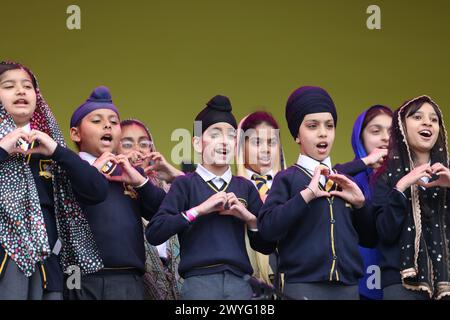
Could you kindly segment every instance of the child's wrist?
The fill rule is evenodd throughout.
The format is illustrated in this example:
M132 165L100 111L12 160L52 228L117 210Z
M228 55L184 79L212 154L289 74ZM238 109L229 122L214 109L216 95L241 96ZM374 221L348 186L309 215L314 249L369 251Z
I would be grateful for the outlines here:
M143 178L138 180L136 185L133 185L134 190L135 189L139 189L143 187L149 180L148 176L147 178L141 177Z
M186 218L190 221L188 222L192 222L199 216L199 212L195 209L197 208L191 208L191 209L185 212L185 214Z
M257 226L257 220L255 216L255 219L250 220L246 222L247 226L250 231L256 232L258 231Z
M314 191L311 187L307 186L305 186L305 189L300 192L301 196L302 196L306 203L308 203L316 198L316 195Z
M175 178L184 174L183 172L173 167L172 167L170 171L170 175L168 183L172 183Z

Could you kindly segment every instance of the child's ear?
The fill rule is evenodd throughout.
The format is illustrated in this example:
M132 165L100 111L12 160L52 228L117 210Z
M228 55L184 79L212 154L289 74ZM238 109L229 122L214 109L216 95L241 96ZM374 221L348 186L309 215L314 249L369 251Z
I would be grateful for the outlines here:
M195 152L201 154L202 152L202 141L201 137L195 136L192 138L192 142L193 146Z
M71 128L70 129L70 137L73 142L77 143L81 142L81 138L80 131L78 127L73 127Z

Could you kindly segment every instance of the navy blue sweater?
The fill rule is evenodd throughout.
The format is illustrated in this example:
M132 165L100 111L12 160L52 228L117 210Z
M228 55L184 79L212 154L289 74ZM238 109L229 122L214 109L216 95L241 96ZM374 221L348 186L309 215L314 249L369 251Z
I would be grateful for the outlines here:
M54 153L50 159L37 154L32 155L29 163L39 196L41 208L45 222L50 248L54 247L57 241L58 237L54 207L54 201L53 186L51 177L45 173L45 166L52 160L57 162L66 172L71 183L76 199L83 205L99 203L105 199L107 195L108 182L97 170L71 150L58 145ZM52 254L49 258L44 261L43 265L47 280L47 291L63 292L63 271L59 263L59 256ZM0 148L0 161L6 160L9 156L5 149ZM4 248L0 247L0 261L3 261L5 254Z
M335 170L339 173L344 174L350 176L354 176L368 168L365 164L361 159L355 159L351 161L343 164L337 164L332 168Z
M278 246L280 258L280 272L285 273L285 281L291 283L303 283L333 281L339 281L346 285L356 285L359 278L363 276L363 265L358 248L358 243L363 242L367 245L372 241L372 237L368 238L363 237L373 227L370 212L367 212L365 207L359 210L353 210L343 199L335 197L330 199L324 198L318 198L307 204L299 193L311 182L311 176L296 166L292 166L276 175L271 189L258 217L258 227L263 237L271 241L278 241Z
M245 241L245 222L233 216L222 216L215 212L199 217L191 223L180 214L200 204L216 193L196 172L175 179L157 214L152 219L146 229L146 237L150 244L158 245L169 239L172 235L178 234L181 248L179 270L180 275L184 278L191 276L215 273L228 270L240 276L253 273L246 250ZM259 194L251 182L241 177L233 176L224 193L233 193L247 206L247 210L256 216L262 204ZM271 253L275 248L274 244L263 240L258 232L247 231L252 249L267 254Z
M105 268L106 269L135 269L142 274L145 272L145 258L144 235L142 219L150 220L156 212L165 196L165 192L148 181L142 188L136 189L134 193L122 183L116 182L109 182L107 200L95 205L82 206L87 217L97 245L99 249ZM112 175L120 175L122 170L119 166L113 171Z
M380 269L381 267L381 284L382 288L390 285L402 283L400 273L400 256L401 251L400 244L400 236L406 227L405 220L406 216L412 212L410 189L406 190L403 194L394 188L394 183L384 176L380 176L377 180L375 184L373 200L375 219L376 219L376 227L379 239L378 248L381 254ZM447 190L447 206L450 202L450 190ZM430 189L421 192L435 192ZM432 199L430 194L427 199ZM450 210L447 209L448 214Z

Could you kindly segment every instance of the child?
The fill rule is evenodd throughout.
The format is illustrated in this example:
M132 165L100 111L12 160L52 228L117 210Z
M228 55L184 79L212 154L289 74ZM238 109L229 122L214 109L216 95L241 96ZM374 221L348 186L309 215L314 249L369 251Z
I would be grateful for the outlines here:
M393 112L387 107L380 105L375 105L363 112L356 120L354 126L351 140L356 159L363 159L368 155L377 153L387 155L387 150L389 143L389 138ZM365 277L361 279L359 284L360 296L365 299L378 300L382 300L382 290L368 285L369 275L373 275L373 271L368 271L369 266L379 266L380 260L380 254L378 250L373 248L360 247L360 252L364 262ZM371 193L372 185L370 181L381 165L379 160L373 166L366 169L354 176L355 181L363 192L367 202L372 199ZM384 158L379 159L383 161Z
M165 195L163 190L149 183L149 179L132 167L125 155L116 155L121 133L119 113L113 102L108 88L101 86L94 90L86 102L76 109L72 116L70 126L71 139L77 144L82 158L103 172L109 181L107 199L100 204L84 206L83 208L92 230L104 264L104 268L96 273L82 276L81 290L70 290L67 295L72 299L143 299L144 292L142 278L145 271L145 254L142 218L149 220L156 211Z
M103 266L88 224L76 200L83 204L94 204L105 200L107 191L107 180L93 168L80 159L76 154L66 148L63 136L49 107L41 95L36 79L32 73L22 65L11 62L1 62L0 67L0 197L0 299L26 299L61 300L64 284L62 271L73 265L80 267L83 273L95 272Z
M449 297L450 293L448 233L450 172L448 166L447 134L444 124L441 111L435 102L428 96L421 96L404 103L394 114L388 156L384 167L378 172L373 199L376 217L376 226L379 238L378 247L381 253L381 283L385 300L398 299L426 300L431 298L440 299Z
M324 89L317 87L300 87L292 93L288 100L286 108L286 117L291 134L300 146L301 153L296 164L281 172L276 176L271 189L258 218L258 226L262 236L267 240L277 241L280 258L280 270L285 275L284 293L293 299L358 299L358 279L363 276L362 262L358 249L358 235L364 235L364 231L370 220L362 209L364 204L364 196L356 184L345 176L340 174L330 174L331 162L329 155L334 141L337 118L336 110L332 99Z
M169 183L177 176L182 175L182 172L176 169L169 164L161 154L156 151L156 146L148 128L141 121L134 119L121 121L122 134L119 149L119 153L127 156L133 166L142 168L153 184L161 188L166 192L169 190ZM146 291L146 298L153 300L178 300L182 282L178 274L179 256L179 245L177 236L173 236L167 241L156 247L152 246L145 240L146 252L146 272L144 276L144 284ZM144 220L144 227L149 223Z
M196 171L175 179L158 212L149 223L146 232L147 240L154 245L158 245L178 233L181 247L179 273L185 279L182 290L182 299L250 299L252 295L251 287L242 277L253 273L246 250L244 236L246 230L253 249L268 254L275 248L271 243L267 243L262 240L256 228L256 215L261 206L261 200L252 183L241 177L232 176L230 167L236 142L236 121L231 112L232 108L229 99L224 96L215 96L197 116L195 120L201 122L201 131L194 130L193 145L196 152L201 155L202 163L198 165Z
M266 198L273 181L274 176L281 170L285 169L284 155L281 145L279 133L279 127L276 121L271 114L263 111L257 111L247 116L240 122L238 127L237 150L236 155L237 175L244 177L252 182L259 193L262 201L264 202ZM274 284L277 288L280 284L280 279L276 279L277 274L277 259L278 257L275 251L271 256L261 254L251 249L248 242L248 238L246 238L247 251L254 270L254 276L262 280L268 284Z

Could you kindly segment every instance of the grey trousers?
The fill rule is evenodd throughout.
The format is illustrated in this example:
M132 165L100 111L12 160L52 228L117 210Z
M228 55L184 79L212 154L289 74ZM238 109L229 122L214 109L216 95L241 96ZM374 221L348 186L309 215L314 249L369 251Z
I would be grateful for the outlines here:
M38 269L33 273L31 277L26 277L22 271L20 271L15 262L11 260L9 260L3 276L0 280L0 300L62 300L63 297L61 292L48 292L43 289L41 275Z
M74 290L67 290L67 298L70 300L144 300L144 285L142 276L135 274L109 274L105 275L97 274L92 274L90 275L82 276L81 281L81 290L72 289Z
M402 284L396 284L385 287L383 290L383 300L430 300L429 294L423 291L415 291L404 288Z
M228 271L206 275L193 276L185 279L183 285L181 292L181 299L184 300L250 300L253 293L251 286L240 277Z
M359 290L358 285L348 286L339 283L327 282L320 282L318 283L285 283L283 293L291 298L299 300L307 299L310 300L359 300Z

